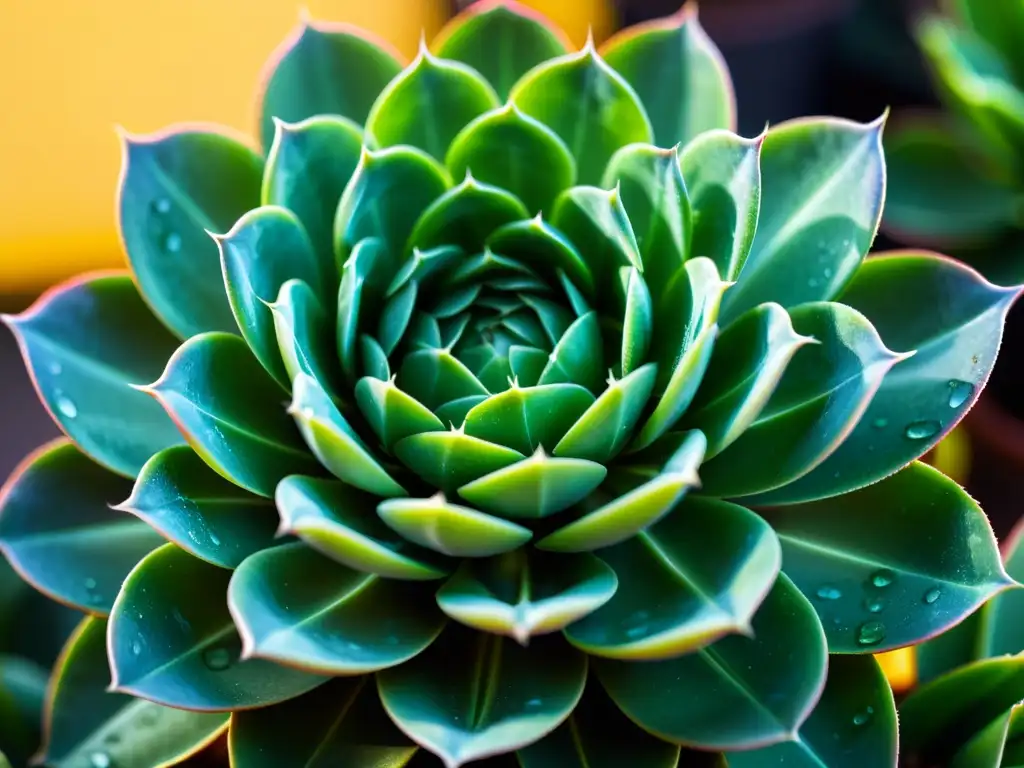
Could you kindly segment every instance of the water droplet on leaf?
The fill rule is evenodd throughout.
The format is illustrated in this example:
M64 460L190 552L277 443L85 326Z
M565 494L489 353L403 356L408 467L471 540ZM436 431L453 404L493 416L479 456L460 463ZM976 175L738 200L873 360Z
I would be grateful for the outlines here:
M857 632L857 644L864 646L871 646L879 644L885 637L885 627L883 623L879 621L870 621L860 625Z
M890 586L895 579L895 574L890 569L881 569L872 574L870 581L872 586L879 588L884 588Z
M89 761L91 768L110 768L112 764L111 758L105 752L95 752L90 755Z
M905 430L905 434L908 439L915 440L921 440L930 438L937 434L941 429L941 425L938 421L932 420L923 420L914 422L908 425Z
M163 241L163 248L167 253L174 254L178 253L181 249L182 245L182 240L181 235L175 232L171 232L166 235Z
M165 214L169 212L171 208L171 202L166 198L159 198L153 202L153 207L156 212L160 214Z
M864 605L866 610L871 613L879 613L886 607L886 601L879 597L865 599Z
M867 706L863 711L856 714L853 719L854 725L859 726L866 725L872 719L874 712L873 707Z
M930 605L935 603L941 597L941 589L937 588L932 588L925 592L923 596L923 602Z
M137 640L132 643L131 648L132 653L137 656L141 654L142 648L141 643Z
M226 648L218 647L216 648L209 648L204 651L202 656L205 665L212 671L222 671L227 669L233 664L233 654Z
M55 361L51 361L48 365L48 369L51 374L55 376L62 374L62 366L59 362Z
M819 599L826 600L838 600L842 595L841 591L835 587L827 586L823 586L817 590L816 595Z
M884 429L888 424L888 420L884 418L876 418L873 423L873 427L877 429Z
M213 546L220 546L221 542L220 538L214 533L212 531L208 531L209 540Z
M66 417L73 420L78 414L77 406L71 400L61 393L57 392L56 405L59 412Z
M959 408L970 398L974 391L974 385L964 381L958 380L951 380L949 383L950 391L948 403L950 408Z

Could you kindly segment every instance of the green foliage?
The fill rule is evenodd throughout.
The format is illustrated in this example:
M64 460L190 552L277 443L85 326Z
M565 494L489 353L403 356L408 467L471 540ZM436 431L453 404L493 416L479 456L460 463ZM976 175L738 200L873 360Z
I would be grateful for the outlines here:
M119 212L133 274L92 275L52 290L25 314L9 319L41 396L68 437L31 456L0 493L0 549L38 590L89 614L68 642L50 684L45 758L51 765L138 768L175 764L225 732L235 768L286 766L568 766L663 768L694 766L894 766L897 738L895 704L872 652L923 642L983 608L992 649L1024 645L1002 604L1018 599L982 510L953 482L916 461L964 417L992 369L1007 308L1015 296L954 261L915 251L866 260L885 200L884 118L866 125L831 118L791 121L750 140L733 133L734 100L728 73L692 9L576 52L547 21L508 0L476 4L403 69L390 52L348 28L306 25L278 55L263 93L259 130L265 157L225 134L190 127L127 141ZM934 734L979 761L1022 728L1010 702L1013 662L989 672L1008 694L972 704L969 725L941 727L961 714L952 698L936 722L906 713L909 743L928 746ZM38 737L31 722L0 746L20 761ZM41 672L27 686L15 710L38 720ZM932 666L959 664L971 641L951 644ZM7 728L9 676L0 656L0 713Z

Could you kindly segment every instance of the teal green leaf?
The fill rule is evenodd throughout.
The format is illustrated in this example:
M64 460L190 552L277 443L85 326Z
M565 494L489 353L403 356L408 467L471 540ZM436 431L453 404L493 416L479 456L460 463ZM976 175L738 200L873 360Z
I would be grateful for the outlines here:
M357 384L355 390L356 401L362 414L384 446L389 450L403 438L422 433L434 431L442 431L446 429L444 423L419 401L404 392L396 386L393 378L386 381L364 376Z
M572 285L587 297L593 297L595 290L594 276L580 254L566 236L543 221L539 215L528 221L516 222L499 228L488 238L487 245L493 252L517 261L553 278L561 271L567 276Z
M441 758L447 768L457 768L468 762L526 746L555 729L570 714L583 693L587 669L587 658L556 636L535 638L526 649L508 639L451 625L431 647L410 662L377 674L382 703L390 716L407 735Z
M3 652L0 656L0 738L4 751L0 753L0 766L4 766L7 759L6 767L28 765L33 753L38 749L44 718L44 701L47 689L48 671L25 657Z
M733 289L726 295L721 313L728 323L748 310L770 300L787 308L810 301L827 300L839 294L863 261L878 230L885 193L885 167L881 138L885 116L870 124L861 124L834 118L792 120L770 129L764 139L760 157L762 188L759 218L753 244Z
M730 768L775 768L780 765L789 768L859 768L896 768L898 750L897 717L892 691L878 662L872 656L830 656L828 663L828 679L821 697L810 716L800 727L793 739L764 749L731 753L729 757ZM983 768L977 764L972 764L972 768Z
M619 578L619 587L611 601L565 630L568 640L589 654L608 658L644 661L673 658L690 653L730 634L751 635L750 622L778 576L782 558L779 542L768 524L754 513L736 504L692 496L681 503L665 518L625 542L599 552L601 557Z
M351 569L392 579L415 580L431 580L443 578L450 570L444 560L431 551L417 546L397 535L376 516L376 509L379 499L336 481L293 476L282 481L277 487L276 502L281 519L280 532L295 534L316 549Z
M566 721L548 736L518 751L517 755L521 768L620 768L627 765L635 768L698 768L686 755L681 763L679 747L648 734L626 718L595 679L591 677L588 681L582 698Z
M159 452L144 466L129 497L114 508L133 514L161 535L196 557L221 567L234 568L251 554L273 545L278 520L272 500L252 494L227 481L208 467L192 449L186 446L177 446Z
M531 457L484 476L458 489L458 494L475 506L505 517L539 519L559 512L583 500L604 480L608 470L600 464L582 459L549 457L539 448Z
M387 251L385 242L380 237L369 237L358 242L342 266L336 311L336 340L338 356L346 382L350 384L358 378L359 374L356 346L361 329L372 328L372 312L378 307L394 268L394 260Z
M272 315L277 346L287 375L287 388L291 389L291 382L301 375L312 377L325 388L336 392L340 374L332 336L332 324L325 307L314 292L306 283L294 279L286 281L282 286L276 301L268 306Z
M998 768L1002 765L1010 766L1012 758L1005 755L1012 724L1020 721L1020 714L1024 709L1018 704L997 717L974 736L953 756L950 762L950 768Z
M405 356L399 370L397 383L399 387L428 408L435 408L449 401L473 395L487 395L488 391L475 375L456 357L448 349L420 349Z
M406 246L406 252L411 253L414 248L426 250L444 245L456 245L468 253L481 251L489 235L497 228L516 221L528 218L528 211L521 201L512 194L499 187L479 182L468 171L462 182L442 195L428 207L416 223Z
M650 348L654 322L651 296L646 281L635 267L620 268L620 276L624 284L625 306L622 333L620 371L623 376L627 376L637 370L647 358Z
M636 93L624 79L608 65L594 49L592 40L583 49L542 63L523 76L512 89L509 98L525 113L545 124L563 139L575 158L580 184L598 184L608 161L617 150L630 143L653 141L652 127Z
M258 659L240 660L241 642L224 599L196 600L196 594L225 595L232 572L201 561L169 543L148 555L128 576L111 612L108 628L108 649L112 679L110 690L131 695L176 708L200 711L229 711L264 706L299 695L323 683L325 678Z
M498 96L484 78L472 68L459 62L437 58L422 44L415 60L386 86L374 104L366 121L366 134L382 147L405 145L420 149L442 162L453 139L465 125L480 115L499 106Z
M307 472L316 473L319 465L306 450L299 433L284 407L285 392L266 374L241 337L220 333L208 333L191 338L175 352L159 380L147 388L177 423L191 446L209 466L231 482L259 495L272 496L277 482L288 474Z
M963 245L970 245L993 240L1007 229L1016 226L1019 220L1022 199L1019 191L995 174L955 132L954 128L939 121L922 119L898 127L886 137L885 147L889 181L886 196L884 225L887 230L906 242Z
M270 147L274 134L274 118L293 123L319 115L338 115L360 124L364 123L374 102L382 90L402 70L397 55L362 31L346 26L304 21L298 30L278 51L260 97L260 131L264 147Z
M668 660L634 662L594 658L595 673L615 702L630 719L660 738L704 749L750 749L788 741L810 715L825 685L827 658L825 638L812 606L782 573L752 620L752 637L730 636L694 653Z
M325 468L347 484L378 496L388 497L405 495L405 491L384 468L316 381L309 376L301 375L295 379L292 404L289 408L309 448Z
M223 133L178 126L147 136L132 136L122 131L123 157L118 202L119 230L132 271L149 306L183 340L206 331L234 332L238 329L224 290L218 248L207 232L227 232L244 213L259 206L263 158L248 146Z
M813 471L783 488L752 498L751 504L791 503L832 496L875 482L928 452L959 421L976 400L991 371L999 347L1005 315L1020 289L999 288L983 279L977 272L955 261L920 252L897 252L867 260L839 300L868 317L889 349L915 354L892 367L862 418L838 449Z
M599 301L609 295L618 279L619 268L632 266L643 272L644 268L638 243L618 188L610 191L590 186L577 186L564 191L556 201L552 217L552 225L570 240L579 251L596 280Z
M366 768L373 765L382 768L404 768L418 750L392 723L381 706L373 678L369 676L337 678L300 697L271 707L236 713L232 717L228 743L232 767L237 768L262 768L288 765L290 761L298 761L306 768Z
M493 2L472 5L450 22L438 35L430 46L439 57L463 62L482 74L490 83L501 100L505 100L516 82L533 67L553 58L565 55L572 43L543 15L517 3Z
M701 134L680 151L679 161L692 209L692 230L691 253L709 258L716 264L723 280L735 280L743 267L754 239L760 210L761 190L760 159L764 138L746 139L727 131L717 130Z
M842 653L878 652L920 642L960 622L988 599L1012 585L1001 563L995 539L983 510L954 482L925 464L915 463L892 476L855 492L824 500L763 511L782 541L787 573L816 606L829 639L830 651ZM917 546L923 532L927 532L929 547Z
M618 454L632 435L633 429L640 418L653 390L657 369L655 364L647 363L621 379L610 379L607 388L579 418L555 447L553 452L555 456L585 459L605 464Z
M371 336L364 334L360 337L360 344L362 355L363 370L371 377L381 381L388 381L391 376L391 370L387 356L380 344Z
M381 313L377 335L381 351L385 356L392 353L401 341L407 329L415 308L418 296L419 284L415 281L408 281L403 288L389 298Z
M421 287L432 286L439 275L445 275L453 270L457 272L459 265L466 265L465 256L460 249L450 245L446 245L424 251L414 248L404 261L387 290L387 297L391 298L411 282L417 282Z
M829 302L813 302L793 308L789 313L794 329L798 334L816 341L797 350L764 408L736 441L701 468L702 491L708 495L734 497L750 495L782 486L807 473L820 464L840 445L862 416L885 376L906 355L897 355L886 348L876 330L864 316L845 305Z
M590 311L576 319L563 335L550 354L538 381L538 386L562 383L576 384L594 392L601 390L602 378L601 334L597 312Z
M595 400L588 390L578 385L562 383L531 387L514 387L487 398L467 412L465 422L465 431L469 435L514 449L526 455L543 446L553 447Z
M442 423L451 424L453 429L455 424L463 424L469 412L476 406L489 399L490 395L470 395L447 402L436 409L435 415ZM545 361L548 355L544 355Z
M722 332L716 340L705 375L690 406L682 421L685 427L700 429L708 438L707 459L711 459L737 440L756 419L768 402L797 351L814 340L799 334L794 328L789 314L778 304L766 303L746 313Z
M654 470L652 478L613 500L604 502L595 495L584 502L579 518L542 539L535 545L541 549L562 552L577 552L607 547L621 542L652 525L671 511L688 490L699 485L697 470L704 455L707 443L702 433L695 431L683 435L678 447L663 466Z
M655 324L652 354L659 367L654 391L660 393L654 408L631 444L630 451L640 450L652 444L676 424L691 404L710 361L718 332L717 319L722 296L730 284L721 280L713 261L704 257L697 257L686 262L665 291L659 312L664 320Z
M381 502L377 508L377 513L386 525L413 543L453 557L486 557L507 552L520 546L532 537L532 532L522 526L464 506L449 503L441 493L427 499L393 499Z
M1015 75L1015 82L1024 82L1024 59L1019 48L1017 34L1020 29L1024 28L1024 10L1013 0L953 0L951 5L970 29L981 37L998 52Z
M522 453L506 447L470 436L459 429L445 432L427 432L407 437L397 442L393 448L396 456L426 482L448 494L454 494L458 488L479 478L515 463L525 458Z
M263 367L284 387L290 382L278 348L273 315L268 305L276 300L284 283L292 278L305 282L321 300L325 298L324 288L329 278L325 269L334 265L321 266L309 237L297 217L289 210L274 206L264 206L248 212L224 236L216 236L229 302L242 335Z
M993 604L1001 601L1008 594L1004 592L996 596L954 627L919 645L914 650L917 685L922 685L963 665L987 657L987 642L988 620Z
M485 632L505 635L526 646L533 637L557 631L597 609L611 598L617 587L616 573L598 558L588 553L564 555L521 550L485 560L467 560L437 592L437 603L448 616L468 626Z
M446 620L431 600L434 586L396 580L356 571L314 551L301 542L283 545L254 554L239 566L232 577L228 591L229 608L243 640L242 658L260 658L326 675L349 675L364 674L405 662L424 650L440 633Z
M653 126L654 141L660 146L685 145L706 131L714 129L734 129L736 120L735 95L727 66L721 54L698 22L696 4L686 3L675 15L627 28L607 41L601 50L607 61L637 92Z
M264 205L274 205L287 208L301 221L315 250L322 274L332 277L324 287L332 289L337 278L333 246L333 227L337 207L345 188L355 171L362 153L363 139L361 127L348 119L327 115L318 115L293 124L275 120L273 142L269 150L262 183L261 200Z
M916 689L899 706L901 754L912 756L926 764L950 757L993 721L1024 698L1024 654L982 660L961 667Z
M982 618L986 623L982 649L985 655L993 656L1018 653L1024 648L1024 631L1020 619L1024 605L1024 589L1013 589L1002 592L985 604L984 608L988 614ZM1004 540L1002 558L1007 574L1018 583L1024 583L1024 524L1018 522L1017 526Z
M0 491L0 549L22 578L51 598L86 612L101 615L108 614L124 579L139 560L162 543L161 536L144 523L109 506L125 499L131 490L131 482L114 474L94 463L66 440L58 440L40 449L25 459Z
M182 442L180 434L160 406L132 387L155 380L178 343L153 316L140 297L131 277L123 273L99 273L52 289L21 315L2 317L15 336L39 397L60 428L90 457L119 474L134 477L148 458L163 448Z
M107 691L109 676L106 646L107 622L96 618L85 618L69 639L57 663L47 703L48 738L40 753L42 763L55 768L75 768L79 766L116 766L120 768L147 768L176 765L214 741L228 727L228 714L186 711L163 706L149 701Z
M655 298L656 305L672 278L676 276L691 253L692 212L676 149L660 149L652 145L632 144L621 149L612 157L604 173L602 187L617 190L635 235L643 267L643 275Z
M453 178L462 178L471 173L474 178L509 191L524 204L531 214L550 210L558 194L573 184L576 178L575 162L569 149L557 134L542 123L526 115L511 101L506 106L482 115L466 125L454 139L444 161ZM537 173L537 168L544 168L544 173Z
M382 272L381 295L393 278L399 255L420 216L451 184L446 170L428 155L412 147L400 146L374 151L364 149L358 165L339 202L334 225L335 254L339 265L345 265L357 244L365 238L378 238L386 253L374 255L364 269Z

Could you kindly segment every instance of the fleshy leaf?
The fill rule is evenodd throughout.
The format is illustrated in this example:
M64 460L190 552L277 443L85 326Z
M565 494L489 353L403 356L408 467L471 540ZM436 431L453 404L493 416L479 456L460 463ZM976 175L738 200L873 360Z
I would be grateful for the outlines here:
M173 127L161 133L136 137L122 133L123 156L118 208L121 237L136 280L148 304L177 335L184 339L208 331L236 332L237 326L224 291L218 248L206 232L227 232L244 213L259 206L263 159L256 151L223 133L188 127Z
M705 749L749 749L787 741L808 718L825 685L827 658L825 638L813 608L785 576L781 574L752 621L753 637L729 636L700 651L669 660L634 662L594 658L595 672L611 697L629 718L660 738Z
M473 395L487 395L488 391L475 375L448 349L421 349L405 356L398 374L398 387L429 408L435 408L449 401Z
M950 768L999 768L1003 765L1010 766L1014 757L1005 754L1010 747L1008 743L1013 725L1021 722L1022 705L1019 704L1005 711L970 739L950 760Z
M735 95L727 66L721 54L698 22L696 3L686 3L679 12L669 17L629 27L606 42L601 49L609 65L622 75L637 92L652 122L655 143L661 146L685 145L704 132L713 129L734 129L736 120Z
M791 503L832 496L873 483L928 452L954 427L973 404L993 367L1007 310L1020 289L997 288L968 267L948 259L921 252L898 252L867 260L839 300L868 317L889 349L916 354L892 367L862 418L834 453L816 469L785 487L750 499L755 504Z
M249 557L234 573L228 591L229 608L243 639L242 658L260 658L330 676L364 674L406 662L427 647L439 635L445 623L444 615L431 602L433 586L395 580L355 571L308 548L303 542L274 547Z
M556 728L570 714L583 692L587 668L587 658L556 636L535 638L528 648L519 647L511 640L450 625L436 642L411 662L378 673L378 686L385 709L403 732L441 758L447 768L456 768L468 762L528 745Z
M242 335L263 367L283 386L288 386L289 380L277 343L273 314L267 305L276 300L283 284L292 278L305 282L321 300L325 300L324 287L329 278L319 262L308 235L300 222L292 212L281 207L267 206L247 212L223 237L216 237L229 301Z
M866 125L833 118L793 120L770 129L764 139L760 157L762 188L759 218L753 244L735 285L725 297L721 313L725 322L730 322L748 310L770 300L788 308L810 301L827 300L836 296L850 280L868 252L880 222L885 190L885 168L881 139L884 118Z
M589 312L576 319L563 335L550 354L538 381L538 386L562 383L576 384L594 392L600 390L602 378L601 335L597 312Z
M1019 48L1017 34L1024 26L1024 9L1012 0L953 0L951 5L970 29L981 37L998 52L1015 74L1017 83L1024 81L1024 59Z
M661 740L645 732L625 717L596 680L592 676L588 681L582 698L566 721L548 736L517 751L517 757L522 768L620 768L627 765L636 768L698 768L686 756L680 764L680 750L678 746Z
M416 580L433 580L443 578L450 570L444 560L431 551L419 547L397 535L376 516L376 509L379 499L336 481L293 476L282 481L277 487L276 502L281 518L281 531L297 535L311 546L352 569L393 579Z
M301 375L295 379L292 405L289 410L294 416L300 431L310 449L324 467L349 485L382 497L403 496L405 491L384 468L316 381L309 376Z
M4 747L0 754L0 766L7 768L28 765L40 742L40 730L43 725L45 700L49 671L23 656L3 652L0 656L0 737Z
M361 330L373 328L373 311L378 308L394 269L395 260L387 253L385 241L378 237L368 237L357 243L341 268L341 278L338 292L336 338L338 356L345 379L350 384L358 378L359 372L356 344Z
M129 575L115 603L108 626L108 648L112 678L111 689L173 707L198 711L230 711L264 706L299 695L323 683L325 678L257 659L240 660L241 641L224 600L196 601L197 592L219 596L227 591L232 572L198 560L170 543L149 554Z
M603 562L589 553L566 555L521 550L486 560L467 560L437 593L437 603L448 616L468 626L486 632L510 636L525 647L532 637L555 632L597 609L611 598L617 587L616 574Z
M992 656L1019 653L1024 645L1024 627L1020 621L1021 611L1024 606L1024 589L1013 589L1000 593L982 607L987 613L983 618L985 633L979 649L983 654ZM1010 577L1019 583L1024 583L1024 523L1019 522L1015 528L1003 542L1003 561L1006 571Z
M146 524L110 507L127 496L131 489L131 483L94 463L66 440L58 440L42 448L24 460L0 491L0 549L23 578L49 597L88 613L107 615L124 579L139 560L162 543L161 537Z
M467 123L482 114L499 106L498 96L484 78L473 69L459 62L437 58L422 44L418 56L406 69L386 86L372 108L366 122L366 133L382 147L405 145L420 149L442 162L452 140Z
M601 551L601 557L619 577L619 587L611 601L565 630L569 641L589 654L608 658L643 661L672 658L700 649L729 634L750 635L750 622L778 575L782 557L779 542L769 526L753 512L732 503L697 497L684 500L664 519L626 542Z
M845 653L877 652L919 642L958 623L985 601L1012 584L1001 563L994 535L982 510L956 483L925 464L915 463L891 477L860 490L829 499L767 510L763 513L781 537L787 573L815 605L828 636L831 651ZM918 545L923 531L927 531L928 546Z
M281 206L291 211L301 222L315 250L322 274L331 277L324 287L332 290L337 279L333 245L333 228L337 207L345 188L355 171L362 153L363 139L362 128L348 119L320 114L293 124L277 121L263 176L261 198L262 204Z
M700 135L681 150L679 162L693 212L691 253L710 258L717 266L723 280L735 280L743 267L754 239L760 210L761 190L760 158L764 137L745 139L727 131L715 130Z
M860 419L888 371L904 357L887 350L876 330L864 316L845 305L829 302L813 302L796 307L789 312L794 330L802 336L815 339L817 343L804 346L796 352L763 409L737 440L721 453L701 467L702 490L706 495L734 497L750 495L782 486L807 473L822 462L838 447Z
M467 435L461 431L425 432L404 438L395 444L394 449L396 456L425 481L447 493L454 494L458 488L485 475L511 465L525 458L523 454L512 449Z
M120 273L95 273L76 281L66 283L47 292L23 314L4 318L17 339L30 374L44 405L62 430L93 459L119 474L134 477L148 458L161 449L183 442L173 423L153 400L132 387L156 379L178 344L146 307L129 275Z
M248 492L227 481L208 467L192 449L186 446L178 446L159 452L144 466L129 497L118 505L117 509L134 514L161 535L196 557L225 568L234 568L252 553L273 545L278 518L271 500Z
M356 400L362 414L384 446L389 450L403 438L426 432L446 430L444 423L420 402L397 387L392 379L385 381L364 376L357 384L355 391Z
M486 557L507 552L520 546L532 537L532 531L519 525L464 506L448 503L441 493L427 499L392 499L379 503L377 512L386 525L413 543L453 557Z
M493 252L518 261L554 279L560 272L564 273L573 286L583 293L584 297L593 297L595 289L594 276L574 245L560 232L544 222L539 215L532 220L513 223L500 228L489 237L487 245Z
M791 360L800 348L814 340L797 333L787 312L779 304L767 303L752 310L726 328L716 340L707 369L691 405L682 420L685 427L701 429L708 438L707 460L711 459L738 439L754 421L768 402Z
M433 41L431 47L439 57L463 62L482 74L490 83L501 100L506 99L514 84L533 67L553 58L565 55L572 43L542 15L518 3L502 0L474 3L449 22Z
M306 21L278 51L260 98L260 130L264 147L270 147L274 136L273 118L293 123L319 115L339 115L361 125L365 122L371 107L382 90L402 69L396 55L369 37L365 31L345 26Z
M513 101L504 107L484 114L465 126L452 142L444 162L454 178L462 178L471 173L474 178L507 190L523 202L531 214L550 210L558 194L573 184L576 178L575 162L568 148L558 135L542 123L526 115L517 108ZM544 168L544 173L537 173L537 168Z
M276 343L286 373L289 390L293 380L302 375L311 377L327 390L335 393L340 376L337 357L333 348L332 325L326 309L312 289L303 281L292 279L283 284L275 302L269 305L273 320Z
M699 484L697 469L704 455L707 443L702 433L695 431L682 435L678 447L663 466L654 470L653 477L624 494L604 503L599 496L593 496L584 502L579 518L541 539L536 545L540 549L562 552L580 552L607 547L621 542L655 523L671 511L687 491Z
M564 383L524 388L514 387L487 398L468 411L465 421L465 430L468 435L506 446L527 455L542 446L553 447L595 400L588 390L578 385Z
M337 678L298 698L270 707L233 714L229 736L229 749L233 768L262 768L287 765L291 761L298 761L306 768L365 768L369 766L404 768L418 750L391 722L381 706L373 678L369 676Z
M277 482L290 473L317 473L319 464L307 452L297 429L282 405L285 394L263 369L240 336L220 333L208 333L194 337L181 346L170 359L161 378L148 388L176 422L190 444L209 466L236 485L263 496L272 497Z
M563 139L575 158L580 184L595 184L600 181L605 165L618 149L630 143L653 141L653 133L650 122L635 91L599 56L590 40L583 50L544 62L523 76L511 90L510 99L525 113L545 124Z
M620 273L624 284L625 306L622 333L620 366L620 374L627 376L637 370L648 356L653 333L654 317L652 306L652 299L646 281L635 267L621 268Z
M108 692L109 674L106 647L107 622L96 618L85 618L68 640L57 663L47 703L47 738L40 754L46 765L56 768L74 768L78 766L117 766L121 768L147 768L177 764L215 740L228 726L228 714L188 711L166 707L146 700Z
M897 765L898 740L896 714L892 691L878 662L873 657L830 656L828 664L828 679L821 697L810 716L801 726L793 739L764 749L731 753L729 757L730 768L774 768L781 765L790 768L862 768L866 767L893 768Z

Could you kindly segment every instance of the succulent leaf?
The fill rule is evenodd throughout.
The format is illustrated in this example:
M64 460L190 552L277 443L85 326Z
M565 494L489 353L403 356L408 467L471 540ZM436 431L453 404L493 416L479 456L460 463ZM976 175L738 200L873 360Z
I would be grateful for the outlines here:
M309 285L297 279L290 279L282 285L276 300L268 306L272 316L277 349L286 373L285 388L292 389L292 383L300 376L311 377L320 386L333 392L340 390L337 383L340 379L339 367L331 333L331 324L325 307Z
M414 248L426 250L443 245L457 245L469 254L481 251L489 234L499 227L528 217L527 209L514 195L498 187L478 182L468 171L464 181L438 198L424 212L416 224L406 247L408 253Z

